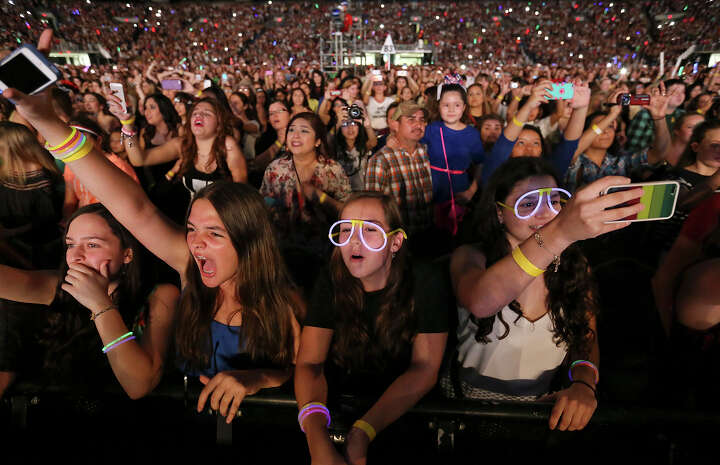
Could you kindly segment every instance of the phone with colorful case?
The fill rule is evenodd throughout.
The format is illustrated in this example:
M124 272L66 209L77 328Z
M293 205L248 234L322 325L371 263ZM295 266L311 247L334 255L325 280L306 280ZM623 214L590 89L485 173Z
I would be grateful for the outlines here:
M574 87L572 83L552 83L552 90L548 92L551 95L550 100L563 100L572 99L574 95Z
M675 181L663 181L661 182L639 183L617 186L611 186L605 191L605 195L617 192L639 188L643 188L643 193L641 197L609 208L607 209L614 209L633 205L639 203L643 204L644 208L639 213L613 222L623 222L628 221L633 222L663 220L671 217L674 215L679 189L679 183Z

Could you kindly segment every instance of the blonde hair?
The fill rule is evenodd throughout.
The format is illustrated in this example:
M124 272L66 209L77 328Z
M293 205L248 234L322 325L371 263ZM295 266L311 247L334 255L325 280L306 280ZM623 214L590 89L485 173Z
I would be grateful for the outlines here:
M30 130L24 125L6 121L0 121L0 180L14 179L24 185L28 170L27 166L31 163L36 163L52 173L59 175L59 170L50 156L40 144Z

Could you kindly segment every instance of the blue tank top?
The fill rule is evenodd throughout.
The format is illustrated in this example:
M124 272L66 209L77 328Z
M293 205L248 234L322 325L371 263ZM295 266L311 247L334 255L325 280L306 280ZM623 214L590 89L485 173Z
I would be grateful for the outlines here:
M187 374L191 376L196 376L203 375L211 377L222 371L235 370L248 368L249 358L246 348L247 342L243 334L243 330L241 326L229 326L213 320L211 324L212 351L209 361L209 366L201 370L196 370L188 369L186 362L180 361L180 369Z

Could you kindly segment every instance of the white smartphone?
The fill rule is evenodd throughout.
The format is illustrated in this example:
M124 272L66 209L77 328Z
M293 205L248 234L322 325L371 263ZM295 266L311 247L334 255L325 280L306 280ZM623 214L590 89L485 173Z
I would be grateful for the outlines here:
M127 113L127 107L124 92L123 86L121 83L111 82L110 81L109 86L112 95L120 99L122 103L123 113Z
M26 94L35 94L47 88L56 82L60 78L61 74L59 70L38 51L33 46L25 44L12 52L0 62L0 90L4 90L10 87L15 88Z
M407 77L408 75L408 71L406 70L401 70L397 71L397 76L400 77Z
M206 89L212 86L212 81L207 79L203 81L203 89Z

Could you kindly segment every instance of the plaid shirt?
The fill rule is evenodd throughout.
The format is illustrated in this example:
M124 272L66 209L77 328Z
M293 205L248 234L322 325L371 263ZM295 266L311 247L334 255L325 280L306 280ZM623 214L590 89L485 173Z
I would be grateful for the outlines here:
M625 148L626 152L634 153L639 152L651 146L654 140L654 123L651 115L648 110L644 109L637 113L628 126L626 131L627 141ZM677 108L674 112L666 116L668 128L671 134L675 123L684 112L684 110Z
M411 154L402 149L394 151L386 146L371 157L368 163L365 180L365 189L371 191L379 191L394 197L400 208L408 233L420 232L428 229L432 226L433 210L433 194L429 159L424 144L418 144L417 149Z

